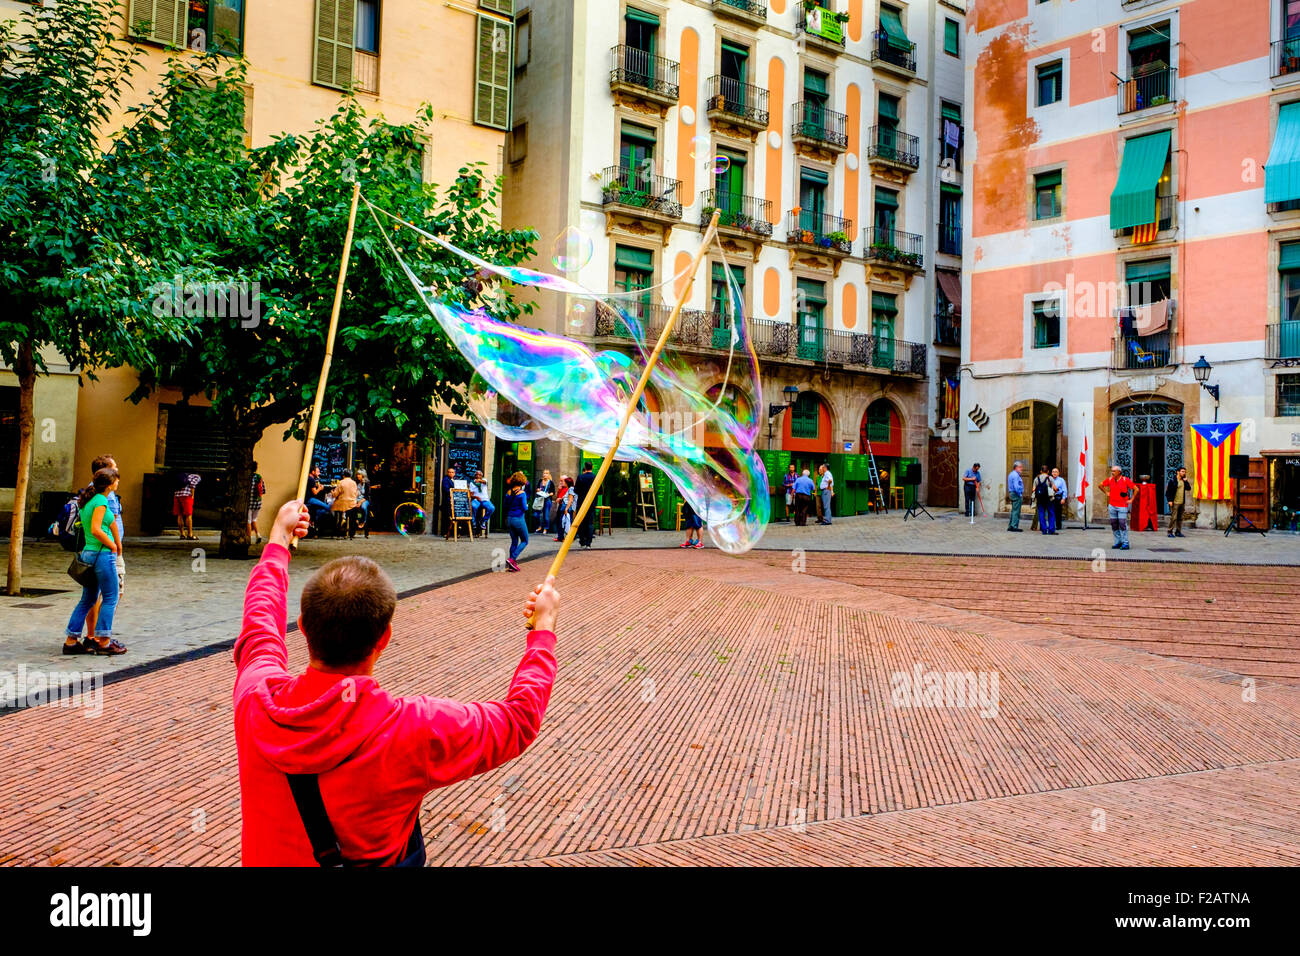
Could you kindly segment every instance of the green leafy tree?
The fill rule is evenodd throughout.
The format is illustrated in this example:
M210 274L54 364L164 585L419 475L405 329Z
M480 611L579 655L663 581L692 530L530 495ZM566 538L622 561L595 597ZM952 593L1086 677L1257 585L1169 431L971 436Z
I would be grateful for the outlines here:
M180 63L168 74L163 108L141 116L124 139L132 148L119 151L119 179L133 179L127 165L152 156L170 156L186 176L154 175L139 220L143 232L178 201L177 192L204 191L203 214L176 225L186 236L166 244L187 250L193 261L177 262L172 306L182 303L192 343L160 348L155 362L143 368L137 400L164 383L176 384L186 396L205 395L228 434L230 449L220 554L244 558L248 550L246 515L255 445L267 430L283 426L285 436L302 436L315 398L354 181L373 204L496 263L517 263L530 255L534 232L500 230L493 215L499 193L480 166L467 166L445 190L420 182L421 151L430 140L434 112L426 106L412 125L394 125L366 114L351 97L306 135L283 135L259 150L244 147L242 66L234 61L199 84ZM463 409L463 388L473 372L425 308L384 244L377 225L364 208L359 212L321 428L352 419L361 435L371 426L429 433L438 427L435 402ZM484 283L467 263L403 228L388 235L420 277L445 299L467 302L478 297ZM238 287L240 302L255 301L254 314L192 306L186 287L194 275ZM493 297L499 315L516 319L521 309L506 297ZM168 312L168 304L153 296L151 309Z
M92 378L95 368L124 364L148 366L159 338L175 341L183 333L178 323L154 320L131 292L151 270L151 264L124 241L119 227L133 216L135 200L130 183L106 184L104 132L119 103L119 94L139 65L133 47L114 38L116 3L97 1L33 6L16 19L0 22L0 356L15 374L19 385L19 448L8 557L7 593L20 594L22 550L34 429L34 396L37 378L48 373L46 355L59 354L73 371Z

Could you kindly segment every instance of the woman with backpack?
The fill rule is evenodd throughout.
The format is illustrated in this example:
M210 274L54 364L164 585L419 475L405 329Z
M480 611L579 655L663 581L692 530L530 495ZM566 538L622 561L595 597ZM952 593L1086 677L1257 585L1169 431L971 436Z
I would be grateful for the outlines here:
M79 560L93 569L93 577L85 581L81 598L69 619L63 650L64 654L94 654L117 655L125 653L127 648L112 637L112 626L119 595L119 584L116 558L120 545L107 495L117 490L119 474L115 468L102 468L96 472L92 484L81 491L78 497L81 530L85 541L78 555ZM89 612L102 596L94 634L81 641L80 634Z
M257 524L266 491L264 480L258 471L258 464L255 460L252 464L253 475L252 473L248 513L248 530L250 542L262 543Z
M1034 480L1033 491L1036 509L1036 517L1041 533L1045 535L1055 535L1055 499L1057 495L1057 489L1048 465L1042 465L1040 473Z

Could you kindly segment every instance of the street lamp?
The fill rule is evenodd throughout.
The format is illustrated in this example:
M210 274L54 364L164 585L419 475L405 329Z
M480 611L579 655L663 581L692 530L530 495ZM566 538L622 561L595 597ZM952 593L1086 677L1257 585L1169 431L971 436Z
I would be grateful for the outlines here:
M1215 422L1218 421L1220 394L1220 386L1207 384L1212 370L1212 366L1202 354L1193 366L1193 373L1196 381L1211 395L1215 402Z
M768 446L770 450L773 440L773 434L776 417L789 408L793 406L799 395L798 386L788 385L783 390L783 394L786 400L784 404L769 404L768 439Z

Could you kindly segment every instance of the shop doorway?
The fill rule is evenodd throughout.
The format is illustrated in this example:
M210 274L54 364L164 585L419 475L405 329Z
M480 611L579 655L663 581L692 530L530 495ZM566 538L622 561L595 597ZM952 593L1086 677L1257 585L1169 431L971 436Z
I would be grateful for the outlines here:
M1185 464L1183 435L1184 419L1181 405L1165 402L1138 402L1121 406L1115 410L1113 427L1114 441L1112 461L1124 470L1125 474L1136 481L1140 475L1147 474L1156 486L1159 513L1166 514L1168 509L1163 494L1166 480Z

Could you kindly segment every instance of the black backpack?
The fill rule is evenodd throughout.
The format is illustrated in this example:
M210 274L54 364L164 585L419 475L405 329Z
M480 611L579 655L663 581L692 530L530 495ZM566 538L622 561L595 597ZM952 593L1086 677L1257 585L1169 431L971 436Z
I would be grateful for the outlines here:
M85 544L84 528L81 523L79 503L79 495L73 495L65 504L61 510L56 525L56 538L65 551L78 552L84 550Z

